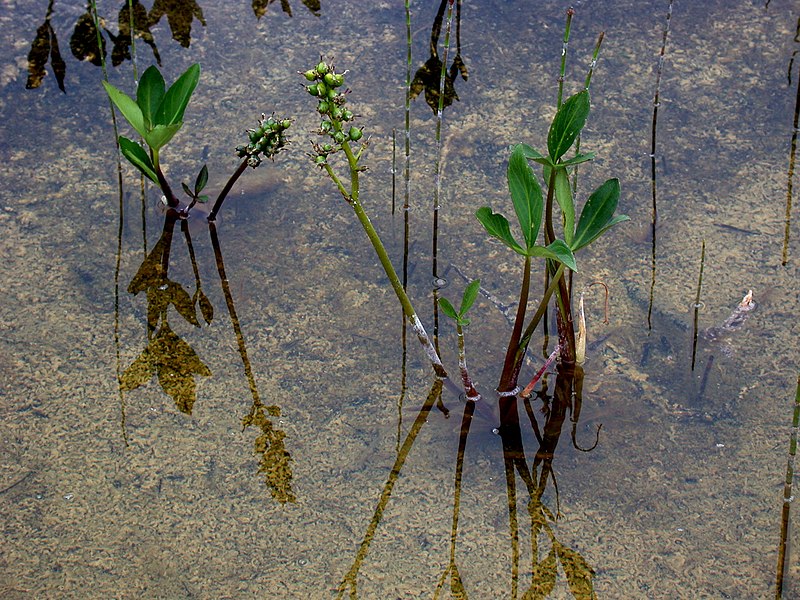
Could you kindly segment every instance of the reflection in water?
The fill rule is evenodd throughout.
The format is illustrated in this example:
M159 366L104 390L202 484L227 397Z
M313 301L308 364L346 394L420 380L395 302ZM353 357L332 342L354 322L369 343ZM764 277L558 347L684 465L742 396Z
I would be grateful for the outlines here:
M440 79L443 69L443 65L438 53L438 46L444 15L445 6L449 0L441 0L431 31L430 44L430 56L422 67L418 69L411 84L411 99L415 99L423 90L426 102L435 113L439 110L440 98ZM468 70L461 56L460 30L461 0L457 2L456 23L456 38L457 52L450 67L444 70L444 91L442 95L444 107L450 106L454 100L459 99L455 89L456 74L460 74L465 81L468 79Z
M66 71L66 64L61 56L55 32L50 22L53 14L53 0L50 0L44 22L38 28L28 56L28 78L26 84L26 89L32 89L40 86L46 74L46 66L49 60L59 88L65 94L64 79Z
M80 16L75 25L70 41L70 49L74 57L81 61L88 61L96 66L100 67L106 55L106 44L104 39L100 34L95 22L91 0L87 5L86 12Z
M254 424L261 429L262 433L254 442L255 452L261 455L259 473L265 474L266 482L274 499L281 503L297 501L291 488L292 472L290 464L292 459L284 444L285 432L275 428L269 417L281 417L281 410L277 405L265 406L261 401L236 310L225 269L215 223L209 220L209 229L217 267L231 322L237 341L237 345L253 401L250 412L244 417L242 422L244 429Z
M105 31L113 45L111 53L113 66L118 66L127 60L132 60L132 48L135 52L134 39L141 39L150 47L157 63L161 66L161 58L151 29L158 24L162 17L166 16L173 39L186 49L190 46L192 25L195 19L206 27L202 9L195 0L156 0L149 12L139 0L123 0L118 14L116 35L106 26L107 20L97 15L92 1L87 4L86 12L79 17L74 26L70 39L70 50L76 59L89 62L96 66L102 66L107 54L106 42L101 33ZM65 92L66 63L61 56L55 31L51 23L54 1L50 0L44 22L37 30L28 57L28 74L26 88L31 89L40 87L46 75L46 64L50 63L59 88Z
M567 368L563 366L558 369L553 396L548 395L544 384L538 395L542 403L541 412L544 416L545 422L540 428L529 399L524 399L524 407L539 446L531 466L527 462L523 445L516 396L504 396L500 398L501 425L499 430L502 440L508 499L509 520L512 554L512 598L518 597L518 585L520 574L519 520L517 510L516 475L521 478L527 489L531 532L531 585L522 597L547 597L555 587L558 561L566 575L570 589L575 598L585 599L594 598L593 583L594 571L579 553L559 542L551 524L560 518L559 492L553 467L555 453L567 415L571 414L571 438L575 449L588 452L596 447L599 439L586 451L577 445L576 432L582 405L583 371L581 367ZM556 493L556 515L541 500L551 479ZM548 554L541 560L539 540L543 533L550 546Z
M145 290L148 303L147 314L148 344L139 356L120 376L120 392L132 391L147 383L156 375L163 391L173 399L178 409L187 415L191 414L197 397L195 379L196 375L211 376L211 371L202 361L192 347L170 327L167 318L170 305L188 322L199 327L198 310L208 325L213 319L215 309L203 290L187 220L179 218L177 211L169 210L166 215L161 237L145 259L128 287L128 291L134 295ZM263 474L273 498L281 503L296 501L291 485L292 476L291 457L285 446L286 433L274 426L273 419L281 417L281 409L276 405L266 406L261 402L225 271L223 259L215 225L212 221L209 226L218 272L228 311L237 340L238 349L253 400L251 408L242 421L243 427L258 426L262 432L254 442L255 453L259 455L259 473ZM185 238L195 280L195 292L191 296L180 284L169 279L168 275L174 226L179 219Z
M252 5L253 11L256 17L259 19L266 14L268 6L276 1L274 0L253 0ZM313 14L316 16L320 16L321 4L320 0L302 0L302 4ZM281 7L284 13L291 17L292 16L292 12L289 0L280 0Z
M435 402L441 399L443 383L442 379L436 379L433 384L424 403L410 429L408 434L397 452L397 456L386 483L382 491L377 505L352 565L350 569L341 582L338 588L337 598L343 598L346 590L350 590L350 598L358 598L357 592L358 574L369 549L389 501L394 487L398 480L404 464L423 426L427 422L428 416Z
M162 16L166 15L173 39L177 41L183 47L188 48L191 41L191 29L194 18L198 19L203 26L206 26L201 7L193 0L156 0L149 14L149 23L151 27L158 23Z
M106 28L105 30L113 44L112 55L112 66L118 66L126 60L132 60L131 49L136 38L142 39L151 48L157 64L161 67L161 60L153 35L150 31L150 27L155 24L147 13L146 8L137 0L124 3L119 12L118 19L118 34L116 35ZM96 37L93 46L97 47ZM93 61L94 64L99 64Z
M786 577L785 573L789 555L788 538L790 519L790 509L794 499L793 489L794 467L797 445L798 429L800 425L800 376L798 376L795 394L795 400L789 450L784 488L784 495L781 519L781 532L778 553L778 560L776 574L776 599L779 600L783 597L784 587Z
M147 303L148 344L139 356L121 375L120 386L123 391L131 391L145 384L156 374L161 387L174 401L178 409L185 414L191 414L196 398L195 375L210 376L211 372L188 343L183 340L170 328L167 317L169 307L173 306L184 319L195 326L200 326L195 310L199 302L204 317L209 323L214 310L209 311L210 303L198 286L193 298L178 282L169 280L168 275L171 246L174 227L177 217L173 210L166 214L162 236L143 262L128 288L128 292L135 295L142 291L146 291ZM185 235L189 238L188 229L184 229ZM191 257L194 264L193 251Z
M599 433L592 446L583 449L579 446L576 435L582 404L583 371L579 366L571 369L558 369L553 395L548 394L546 380L537 394L544 420L540 426L530 399L524 398L524 409L539 446L530 465L526 459L517 396L499 397L500 425L497 429L502 441L508 504L512 575L510 597L519 598L519 582L522 577L520 540L521 536L518 512L517 475L524 481L530 520L531 568L523 577L531 579L530 587L521 595L525 598L545 598L555 588L559 563L575 599L594 599L594 570L582 555L559 540L552 525L562 516L559 509L559 492L553 465L557 446L568 416L571 424L570 436L574 448L582 452L591 452L599 443ZM351 568L340 583L337 597L342 598L349 589L349 598L358 598L358 576L401 471L416 438L435 404L441 400L443 382L455 388L451 381L436 380L397 454L396 459ZM467 442L477 402L464 402L456 456L453 503L448 563L439 577L433 597L438 599L448 585L453 598L468 598L469 581L465 584L458 566L457 553L463 471ZM556 508L554 513L545 503L543 497L551 481L555 492Z

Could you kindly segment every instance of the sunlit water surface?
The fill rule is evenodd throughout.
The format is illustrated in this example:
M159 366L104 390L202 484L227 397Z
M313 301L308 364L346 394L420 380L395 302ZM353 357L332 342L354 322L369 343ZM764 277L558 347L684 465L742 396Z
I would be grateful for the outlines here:
M172 237L169 273L175 303L148 338L148 298L128 289L163 230L157 192L125 168L120 188L111 117L99 67L74 59L86 3L18 1L0 3L0 224L0 419L1 595L5 598L332 598L520 597L535 590L566 598L761 598L775 595L785 472L797 369L798 213L792 209L787 264L782 266L798 71L797 5L787 1L674 3L659 92L655 170L650 158L657 71L669 2L577 1L568 56L567 93L579 90L599 31L606 35L592 83L592 114L581 144L599 158L579 172L580 197L610 176L622 182L620 210L631 217L580 255L575 290L600 279L610 287L609 322L604 325L601 287L586 292L589 341L580 415L566 412L554 458L534 461L539 444L524 405L519 403L522 451L504 453L494 393L510 328L501 309L515 302L522 270L520 258L488 239L472 214L482 204L510 213L504 172L510 144L524 142L542 148L554 106L566 3L510 1L464 2L460 10L460 53L469 79L454 71L457 100L443 112L437 274L448 281L441 293L455 301L467 279L480 278L485 291L472 311L466 346L473 376L483 394L467 437L459 487L455 480L463 402L446 389L438 406L418 417L435 379L411 333L403 350L401 311L351 211L306 155L318 123L298 72L329 56L348 74L350 104L370 139L361 196L399 269L403 261L403 137L406 60L405 13L401 2L289 2L291 17L273 2L259 20L249 2L183 2L192 26L162 16L135 46L138 73L159 56L168 82L196 61L203 73L183 129L161 154L174 186L191 180L207 161L215 194L238 164L232 151L262 112L293 116L292 145L276 161L244 174L221 212L218 250L227 278L223 287L205 219L198 214ZM409 291L429 331L434 329L431 248L436 119L421 93L411 107ZM413 3L413 75L429 58L438 3ZM65 67L61 92L57 52L27 89L29 51L38 31L39 46L57 42ZM703 332L723 324L749 289L758 306L739 327L713 339ZM98 2L110 61L123 3ZM691 371L694 314L702 241L706 243L695 369ZM438 316L444 362L456 373L455 328ZM135 69L129 59L108 70L109 81L132 93ZM798 593L796 559L789 551L784 597ZM543 361L542 336L536 336L527 378ZM543 400L534 397L529 412L544 428ZM658 215L654 244L652 179L655 174ZM454 24L448 67L457 51ZM540 268L531 294L541 295Z

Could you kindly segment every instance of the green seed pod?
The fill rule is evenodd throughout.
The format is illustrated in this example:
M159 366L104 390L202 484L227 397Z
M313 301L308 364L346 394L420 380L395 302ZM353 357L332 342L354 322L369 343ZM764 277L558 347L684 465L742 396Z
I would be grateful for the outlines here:
M309 70L304 73L305 78L309 81L313 81L316 79L317 75L315 71L313 70Z
M254 130L248 130L248 134L249 140L253 143L257 142L261 137L264 133L259 130L258 130L252 129Z
M333 150L333 146L330 144L324 144L322 147L323 151L328 152L332 152Z
M342 115L342 109L337 106L334 106L331 110L330 112L332 119L336 120L340 120Z
M335 74L333 75L334 81L334 87L338 87L344 84L344 76L340 74Z
M347 121L352 120L354 115L353 114L350 110L346 109L342 110L342 120Z
M327 94L327 98L330 100L334 100L336 98L337 94L336 90L332 88L328 88Z
M316 68L316 72L321 76L323 76L328 73L330 69L328 65L324 62L320 62L317 66Z
M326 86L323 82L319 82L317 85L317 92L318 96L325 98L328 90Z
M315 157L315 163L320 166L325 164L326 162L326 156L320 155L319 155Z
M319 102L318 109L317 109L319 113L324 114L328 112L330 107L328 102L323 100Z
M335 83L336 79L335 74L329 72L325 74L324 79L323 79L326 85L330 87L335 87Z
M332 126L331 122L327 120L323 120L320 125L320 127L321 131L326 132L330 131L330 130Z
M284 119L281 123L282 130L283 129L288 129L291 125L291 120L287 119Z
M313 96L317 96L318 94L318 84L312 84L307 87L307 92Z
M345 134L341 131L337 131L333 136L334 140L338 143L340 144L344 142L346 138Z
M350 127L349 132L349 136L351 140L355 141L360 140L363 134L362 130L357 127Z

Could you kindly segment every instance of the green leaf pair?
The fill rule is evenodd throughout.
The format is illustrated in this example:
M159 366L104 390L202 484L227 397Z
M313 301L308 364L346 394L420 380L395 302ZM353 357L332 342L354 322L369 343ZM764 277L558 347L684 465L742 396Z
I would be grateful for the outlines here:
M582 211L571 247L574 252L588 245L609 229L618 223L629 220L627 215L614 215L620 195L620 184L618 179L613 178L606 181L593 192L587 201Z
M439 299L439 304L444 314L449 317L455 320L458 326L467 326L471 321L464 317L476 300L480 287L480 280L475 280L467 285L463 293L460 307L458 312L447 299L443 297Z
M208 195L201 195L202 190L205 188L208 180L208 172L207 165L204 164L199 172L194 185L194 190L193 192L185 182L181 182L182 189L184 190L184 193L195 201L203 203L208 201Z
M184 112L199 80L200 68L199 63L189 67L167 90L162 74L155 66L150 66L143 74L139 82L135 100L107 82L102 82L110 99L145 142L155 157L160 149L169 142L180 129L183 123ZM157 183L157 158L151 158L140 145L120 135L121 150L128 160L150 179Z
M508 184L514 208L523 236L524 246L515 239L510 230L510 223L504 215L494 212L486 205L476 212L476 216L489 234L502 242L522 256L550 258L564 264L572 270L576 270L576 263L570 247L562 240L556 240L547 246L541 246L536 244L541 226L544 202L541 187L527 161L526 148L522 145L516 145L513 150L509 162L507 174Z
M516 252L525 256L539 256L555 260L576 271L574 253L596 239L613 225L629 219L624 215L614 215L620 196L619 179L609 179L593 192L586 203L576 226L575 204L568 176L568 169L593 159L594 153L577 154L566 160L561 159L574 143L585 125L590 109L589 91L584 90L567 99L557 111L548 134L548 154L544 155L526 144L515 145L509 161L508 172L509 189L525 243L524 247L511 235L509 221L501 214L495 213L488 207L483 207L475 214L490 235L500 240ZM563 240L556 240L546 247L535 245L541 225L543 208L542 190L527 161L532 160L542 165L546 182L553 187L553 193L562 213Z

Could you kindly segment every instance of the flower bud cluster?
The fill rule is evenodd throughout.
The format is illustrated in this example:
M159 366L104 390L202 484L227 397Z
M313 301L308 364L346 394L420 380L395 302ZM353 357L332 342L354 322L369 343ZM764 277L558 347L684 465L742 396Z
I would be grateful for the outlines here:
M345 92L341 91L345 78L345 73L336 73L332 64L321 61L316 67L302 73L309 84L305 87L308 93L318 99L318 105L317 110L322 117L318 134L330 137L330 142L322 144L313 144L314 152L312 156L316 164L323 166L327 163L328 156L340 150L344 142L361 140L363 134L362 130L355 126L349 126L345 132L346 124L354 119L354 115L346 106L346 99Z
M247 158L247 162L250 167L255 168L262 162L261 155L271 159L288 143L283 134L291 125L291 119L280 119L275 117L274 113L268 118L263 112L257 128L248 130L249 144L236 147L236 153L239 158Z

